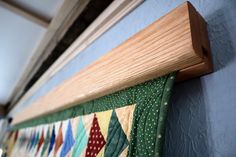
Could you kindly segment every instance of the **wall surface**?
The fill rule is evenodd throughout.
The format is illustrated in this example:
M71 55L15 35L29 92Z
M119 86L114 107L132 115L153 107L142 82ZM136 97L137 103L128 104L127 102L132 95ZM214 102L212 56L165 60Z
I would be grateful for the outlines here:
M167 129L166 133L165 154L166 157L232 157L236 156L236 90L236 60L235 56L236 52L236 0L192 0L191 2L206 20L208 24L208 29L213 56L214 62L214 73L192 80L176 84L174 90L168 117ZM28 100L12 110L10 115L13 115L24 107L29 105L38 98L46 93L54 87L106 53L113 48L143 28L155 21L180 4L184 2L183 0L146 0L145 2L123 19L80 54L59 72L40 89Z
M23 17L18 15L15 13L8 10L1 6L0 7L0 64L0 104L4 104L8 103L10 99L15 87L19 80L29 61L33 54L34 50L37 46L42 38L46 30L40 26L28 20Z

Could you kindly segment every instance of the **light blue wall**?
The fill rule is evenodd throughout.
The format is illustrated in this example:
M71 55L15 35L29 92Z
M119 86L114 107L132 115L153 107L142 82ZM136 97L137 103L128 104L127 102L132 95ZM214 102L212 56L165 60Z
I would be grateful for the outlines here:
M235 56L236 52L236 1L232 0L191 0L192 3L209 24L208 29L214 60L215 72L206 76L175 85L173 97L168 119L165 149L165 156L170 157L232 157L236 156L236 65L236 60ZM57 85L106 53L140 30L153 22L183 2L183 0L146 0L146 1L96 41L67 65L55 76L50 80L27 101L21 104L11 112L12 115L26 106L30 105L34 100L43 95Z

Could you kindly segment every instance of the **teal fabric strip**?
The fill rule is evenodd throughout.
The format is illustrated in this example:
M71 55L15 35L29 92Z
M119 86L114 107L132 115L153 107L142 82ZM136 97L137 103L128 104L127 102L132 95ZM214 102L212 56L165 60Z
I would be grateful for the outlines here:
M79 117L79 120L76 134L75 143L73 150L72 157L76 157L80 156L80 155L87 145L88 141L88 139L84 125L82 119L82 117Z

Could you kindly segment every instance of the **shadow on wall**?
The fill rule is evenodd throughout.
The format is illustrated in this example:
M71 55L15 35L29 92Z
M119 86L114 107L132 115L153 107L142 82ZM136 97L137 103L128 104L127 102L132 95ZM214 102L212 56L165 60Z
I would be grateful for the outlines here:
M216 11L214 15L204 18L207 22L208 26L208 33L211 46L213 61L214 66L214 70L215 72L225 67L234 60L236 54L235 53L235 49L236 47L234 47L232 41L234 40L235 36L231 34L230 30L231 24L228 22L232 22L230 18L226 12L231 11L225 8L220 10Z
M236 149L228 151L217 149L221 147L221 146L215 143L219 143L220 139L214 139L215 137L216 131L211 128L213 122L216 127L224 127L217 124L216 120L210 117L209 113L214 112L209 106L209 102L203 98L207 96L203 90L210 87L205 87L205 84L203 84L201 78L196 78L196 79L183 82L175 85L169 111L167 122L166 137L164 149L165 157L209 157L222 156L220 157L236 154ZM227 4L210 16L205 17L208 24L208 30L211 47L214 66L214 72L215 74L225 68L230 64L235 61L236 49L235 40L235 34L231 34L231 28L235 30L236 20L231 19L235 12L229 4ZM208 78L214 79L210 73L207 77ZM236 139L234 144L228 143L226 144L236 145ZM231 3L236 7L234 2ZM226 145L225 148L230 147ZM226 112L221 114L227 114Z
M211 149L209 147L209 143L208 139L211 138L209 134L210 130L208 123L209 123L207 117L206 104L203 99L201 82L200 78L198 78L193 80L181 83L175 85L171 102L169 109L169 114L168 114L166 134L165 147L165 157L179 157L183 156L188 157L210 157Z

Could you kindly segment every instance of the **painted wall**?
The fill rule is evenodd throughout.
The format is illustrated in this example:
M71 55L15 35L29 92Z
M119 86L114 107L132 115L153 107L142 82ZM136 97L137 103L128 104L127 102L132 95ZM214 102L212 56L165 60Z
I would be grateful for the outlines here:
M30 59L34 54L34 50L37 46L42 38L46 30L40 26L8 10L0 6L0 64L0 104L4 104L8 103L15 88L20 79L20 77L28 64Z
M0 67L0 105L6 105L10 100L14 91L20 80L27 66L32 59L36 49L40 43L43 37L46 32L45 28L20 15L13 11L11 11L0 5ZM64 1L65 0L52 0L54 1L46 0L10 0L18 6L25 9L43 17L45 19L50 20L56 13Z
M165 151L165 157L171 157L232 157L236 156L236 85L235 81L236 77L236 42L235 38L236 34L236 1L232 0L192 0L191 2L207 21L209 34L214 60L215 72L209 75L199 78L181 83L175 85L168 118ZM183 0L146 0L146 1L102 36L61 70L57 75L50 80L28 100L14 109L9 115L13 115L24 107L29 105L35 100L46 93L54 87L80 70L137 32L165 14L183 2Z

